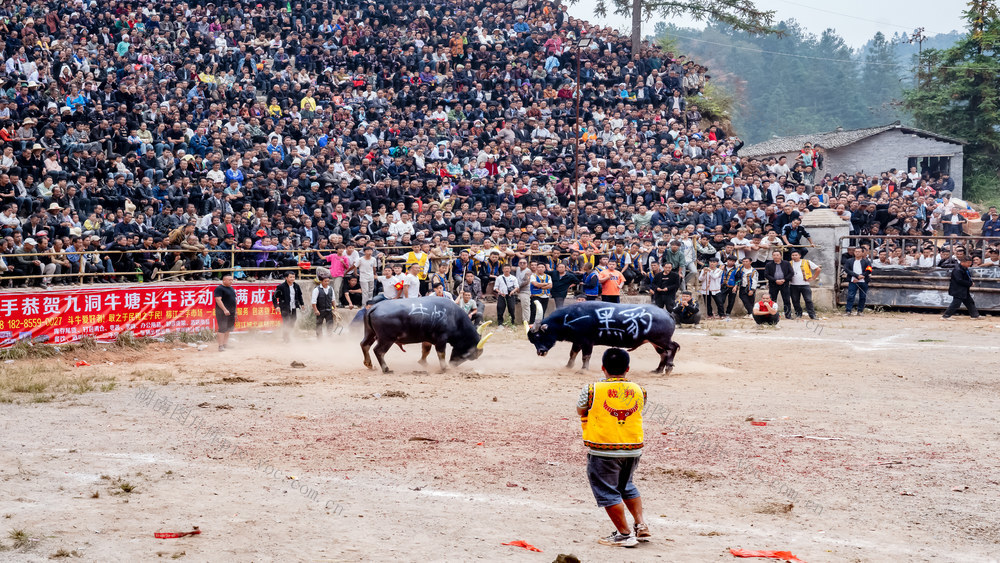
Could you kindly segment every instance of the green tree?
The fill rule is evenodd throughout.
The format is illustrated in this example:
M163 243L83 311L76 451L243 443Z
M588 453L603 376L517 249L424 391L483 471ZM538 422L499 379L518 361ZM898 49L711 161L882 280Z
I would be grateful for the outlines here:
M775 12L758 9L753 0L596 0L595 14L605 18L609 12L631 18L631 29L632 57L638 56L642 37L642 23L656 15L666 18L688 16L700 21L718 22L733 29L753 34L774 34L779 33L772 25ZM579 0L568 0L573 4Z
M978 200L994 199L999 195L997 159L1000 155L1000 53L997 49L1000 44L1000 13L994 0L972 0L964 12L968 32L952 47L945 49L926 49L918 62L917 84L904 95L905 106L911 111L918 126L943 134L963 138L969 143L965 148L965 181L966 197Z

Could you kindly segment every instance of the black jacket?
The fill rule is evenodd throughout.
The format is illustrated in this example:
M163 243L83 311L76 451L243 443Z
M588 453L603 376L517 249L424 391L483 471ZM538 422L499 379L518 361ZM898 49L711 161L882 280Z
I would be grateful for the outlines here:
M794 274L792 267L789 261L783 260L778 264L771 260L766 263L764 269L765 277L770 284L775 284L776 280L775 273L779 264L783 274L783 280L786 285L790 283Z
M970 292L973 282L970 271L966 268L959 265L952 270L948 292L950 296L962 299L966 299L970 297Z
M853 270L856 259L852 257L844 261L844 275L849 282L854 276ZM871 261L864 257L861 261L861 267L865 282L869 284L871 272Z
M304 303L301 290L298 284L294 283L290 288L287 283L283 282L275 289L272 299L273 306L283 312L288 312L294 309L301 307Z

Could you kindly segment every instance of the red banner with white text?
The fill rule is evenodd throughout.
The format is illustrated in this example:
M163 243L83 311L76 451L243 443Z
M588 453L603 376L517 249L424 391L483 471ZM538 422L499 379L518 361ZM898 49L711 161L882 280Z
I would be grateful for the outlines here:
M217 284L146 284L80 289L53 289L30 292L0 292L0 347L10 346L20 340L29 339L37 343L61 344L75 341L88 336L101 341L112 341L119 333L131 331L138 337L154 337L173 332L193 332L216 328L213 292ZM281 325L280 314L270 305L275 284L239 283L233 286L237 296L237 317L236 332L272 329Z

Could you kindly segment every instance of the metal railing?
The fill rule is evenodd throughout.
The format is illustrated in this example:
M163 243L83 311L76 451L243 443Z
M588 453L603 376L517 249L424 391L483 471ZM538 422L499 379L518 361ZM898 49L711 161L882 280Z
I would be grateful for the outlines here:
M952 267L931 266L927 267L898 265L880 266L873 264L866 296L869 304L902 309L944 309L951 299L948 295ZM907 248L922 250L927 245L933 246L936 259L943 250L955 251L961 249L970 256L977 255L984 258L991 245L1000 245L1000 237L958 236L849 235L839 238L837 247L836 274L834 279L835 299L838 305L844 304L848 273L843 268L843 254L848 248L869 245L874 240L881 241L881 246L875 249L869 248L866 258L874 262L879 250L900 248L905 257ZM974 284L973 293L984 297L980 309L990 311L1000 310L1000 266L975 266L970 270Z

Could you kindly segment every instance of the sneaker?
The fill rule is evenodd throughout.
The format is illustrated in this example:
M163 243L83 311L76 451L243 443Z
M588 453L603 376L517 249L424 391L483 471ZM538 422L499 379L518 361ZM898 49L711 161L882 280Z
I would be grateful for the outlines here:
M635 547L639 542L633 534L623 534L617 531L615 531L607 537L598 540L599 544L608 546L627 547Z
M225 347L224 345L220 345L218 348L218 349L220 352L225 351Z
M945 316L940 317L944 320L948 321L952 321L955 320L951 317Z
M648 529L648 525L644 524L634 524L634 535L638 542L650 542L651 535Z

